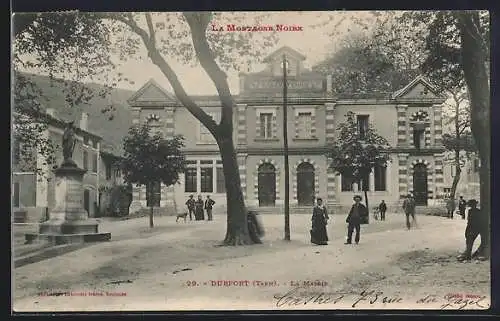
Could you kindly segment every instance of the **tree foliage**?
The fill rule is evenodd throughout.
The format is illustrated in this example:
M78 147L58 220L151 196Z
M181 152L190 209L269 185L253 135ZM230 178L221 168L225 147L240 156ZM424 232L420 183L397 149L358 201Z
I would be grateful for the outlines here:
M385 167L390 160L389 151L389 144L387 140L378 134L371 124L362 136L357 123L356 116L353 112L349 112L345 115L346 121L340 124L337 130L339 132L338 137L333 145L329 147L329 151L328 156L330 160L330 167L340 174L353 177L354 181L360 183L363 178L372 171L374 167L380 166Z
M408 83L416 76L418 71L413 68L407 68L408 62L401 63L402 47L396 45L394 40L388 37L383 31L387 32L382 24L374 31L370 32L366 31L348 34L343 38L340 47L333 53L331 57L314 67L313 69L324 74L331 75L332 79L332 87L335 94L350 93L384 93L393 92L399 89ZM385 35L385 39L382 39L381 33Z
M455 135L447 133L443 134L443 144L446 149L450 151L463 151L468 154L477 152L477 148L472 135L469 131L461 135L457 138Z
M48 127L47 118L44 114L46 108L52 108L49 96L30 78L30 73L42 73L48 75L52 85L61 88L68 108L89 104L90 100L97 95L104 97L116 83L111 72L115 67L110 59L109 46L109 34L101 21L96 19L93 14L84 14L73 12L63 13L23 13L15 14L13 20L14 37L12 62L13 74L13 106L14 112L12 133L16 148L19 146L19 159L32 160L34 151L41 155L38 162L30 162L29 168L38 173L40 177L48 177L44 168L54 164L57 145L44 135ZM103 84L102 89L97 92L80 80L97 81ZM107 106L103 106L104 111L112 110Z
M125 182L138 185L146 185L152 182L160 182L167 186L173 185L178 182L180 173L184 171L184 163L185 159L181 149L184 145L182 136L177 135L169 139L164 138L161 134L157 133L152 134L150 126L146 124L139 126L132 126L123 141L124 153L121 163L121 167L124 177Z
M425 58L421 63L421 67L424 73L438 85L443 90L449 90L454 91L465 87L465 80L462 65L463 49L461 45L461 38L459 30L457 16L451 11L414 11L403 14L400 18L398 22L408 24L413 28L426 30L425 37L419 37L424 40L424 44L426 53ZM485 56L489 57L489 39L490 35L489 26L489 17L488 12L476 12L478 15L478 20L476 25L480 36L481 50L485 51ZM413 37L408 41L418 41L417 37ZM484 63L489 64L489 59Z

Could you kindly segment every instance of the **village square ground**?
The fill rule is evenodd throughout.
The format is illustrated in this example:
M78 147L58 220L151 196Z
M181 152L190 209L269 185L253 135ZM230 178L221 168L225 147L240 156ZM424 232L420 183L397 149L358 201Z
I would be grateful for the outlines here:
M13 269L13 307L15 311L189 310L256 309L266 310L295 309L355 309L483 309L490 307L490 261L459 263L455 258L464 247L465 220L430 216L418 216L418 229L407 231L404 227L404 214L388 214L385 222L371 220L370 225L363 225L360 245L344 245L346 228L344 215L334 215L328 227L330 241L328 246L312 246L309 241L310 215L291 215L291 242L283 241L283 216L270 214L261 216L266 232L264 244L240 247L218 247L225 234L226 216L215 215L215 221L177 222L172 216L155 218L156 227L150 231L146 217L120 221L103 220L99 230L112 232L112 241L89 245L65 254ZM298 289L305 281L313 281L313 285ZM222 281L237 281L228 286Z

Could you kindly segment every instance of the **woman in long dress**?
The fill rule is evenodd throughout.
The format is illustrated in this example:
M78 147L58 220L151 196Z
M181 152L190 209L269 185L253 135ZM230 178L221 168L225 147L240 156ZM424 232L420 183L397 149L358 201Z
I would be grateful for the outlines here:
M204 202L201 195L199 195L198 198L195 203L195 220L204 220Z
M327 245L328 237L326 227L328 219L329 219L326 208L323 204L321 198L317 198L317 205L313 208L312 223L312 228L310 232L311 234L311 243L319 245Z

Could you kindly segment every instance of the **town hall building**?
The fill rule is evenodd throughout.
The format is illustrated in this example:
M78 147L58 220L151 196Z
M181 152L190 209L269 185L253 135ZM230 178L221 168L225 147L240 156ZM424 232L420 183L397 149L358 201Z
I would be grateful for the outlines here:
M400 207L402 197L409 193L413 193L419 206L433 206L441 202L444 194L442 128L442 104L446 99L421 75L394 93L367 95L333 95L331 78L305 68L303 63L306 57L289 47L283 47L265 58L266 68L260 72L240 74L240 93L234 96L236 105L233 116L234 131L233 138L236 146L242 190L247 205L266 209L283 206L285 188L289 188L291 208L310 207L316 197L322 197L330 208L344 210L352 204L353 195L366 188L371 208L383 200L391 207ZM133 113L133 122L137 124L146 122L169 137L179 133L186 138L184 150L188 167L176 186L156 188L159 207L175 207L177 211L184 211L184 204L189 195L210 195L216 202L216 209L225 207L225 187L221 159L216 142L206 128L170 93L154 80L150 80L128 100ZM375 168L358 187L348 175L339 175L329 169L328 145L336 140L338 125L346 120L345 115L350 111L355 112L361 136L370 125L391 144L391 162L385 167ZM288 187L284 185L283 108L283 55L286 56L288 68L287 97L290 183ZM193 96L194 101L218 122L221 114L219 96ZM146 206L146 188L135 188L130 212Z

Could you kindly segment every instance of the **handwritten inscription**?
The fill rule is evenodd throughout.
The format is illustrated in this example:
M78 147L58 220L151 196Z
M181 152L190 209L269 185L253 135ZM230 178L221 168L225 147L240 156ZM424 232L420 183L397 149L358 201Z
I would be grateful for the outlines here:
M410 306L419 305L425 305L425 307L430 307L444 309L466 309L479 308L484 309L488 307L486 301L487 297L480 295L450 295L440 296L436 294L428 294L422 297L409 299L397 294L387 294L380 290L366 289L360 292L334 292L322 291L317 288L302 285L294 287L286 293L274 295L275 305L279 308L294 307L308 305L334 305L339 304L348 305L354 308L362 308L368 306L375 306L394 307L397 305L401 308L401 304Z
M277 294L273 296L276 301L276 307L293 306L312 304L325 304L329 303L334 304L341 302L348 293L332 293L320 291L312 291L308 289L301 287L297 287L284 294Z

